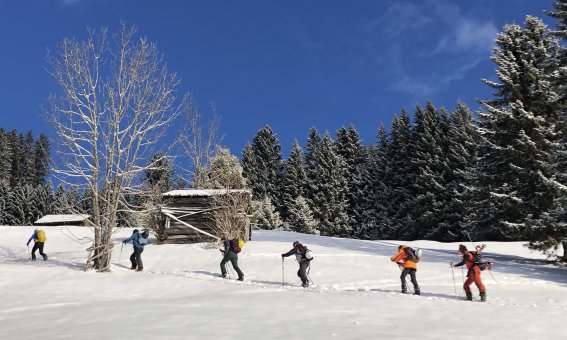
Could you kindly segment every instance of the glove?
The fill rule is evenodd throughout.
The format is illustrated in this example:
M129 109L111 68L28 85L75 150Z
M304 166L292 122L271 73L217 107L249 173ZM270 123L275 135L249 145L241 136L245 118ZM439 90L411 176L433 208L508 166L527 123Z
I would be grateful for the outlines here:
M26 245L29 246L29 243L31 242L27 242Z
M450 263L450 267L454 267L454 265L451 261Z
M285 256L284 255L286 254L281 254L281 257L284 258Z
M128 242L124 241L121 243L125 244Z

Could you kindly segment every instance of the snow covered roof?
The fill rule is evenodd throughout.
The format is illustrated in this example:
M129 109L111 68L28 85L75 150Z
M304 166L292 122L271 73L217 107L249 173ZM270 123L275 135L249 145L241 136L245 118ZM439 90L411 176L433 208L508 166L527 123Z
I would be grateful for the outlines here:
M229 193L234 193L241 192L250 193L250 191L245 189L185 189L181 190L174 190L164 193L163 196L168 197L207 197L211 196L224 194Z
M90 218L90 215L84 214L63 214L59 215L47 215L41 218L34 223L34 224L57 223L63 223L82 222L87 219Z

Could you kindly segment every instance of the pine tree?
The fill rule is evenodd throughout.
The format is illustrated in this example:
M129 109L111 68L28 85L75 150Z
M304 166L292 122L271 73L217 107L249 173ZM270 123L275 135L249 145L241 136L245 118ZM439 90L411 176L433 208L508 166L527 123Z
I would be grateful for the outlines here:
M245 189L245 181L243 175L243 171L236 156L232 155L228 149L220 147L218 147L211 161L211 170L209 174L208 187L212 189Z
M0 127L0 178L9 182L11 175L11 169L12 157L13 155L11 146L9 141L8 134Z
M428 102L424 111L418 106L415 113L414 129L412 135L412 154L410 160L412 175L415 181L411 188L412 199L406 202L404 210L408 212L409 220L401 237L408 238L419 238L428 237L440 221L444 194L444 185L443 172L445 168L442 146L442 133L438 125L439 121L436 110L431 102Z
M364 204L363 221L359 228L355 230L356 237L364 239L381 239L380 229L379 224L387 221L388 209L387 200L390 196L389 187L385 177L388 164L386 153L389 146L388 135L383 125L379 129L378 135L379 141L378 145L371 145L368 151L368 158L364 166L363 185L363 194Z
M148 185L150 187L155 188L159 188L159 192L163 193L171 190L174 188L175 178L175 174L172 161L163 154L164 153L159 152L151 157L149 161L150 168L149 166L144 172L144 180Z
M483 81L495 90L496 99L482 101L486 112L480 113L480 126L483 137L479 146L479 159L477 183L479 187L475 199L478 203L472 214L475 229L479 237L502 240L520 239L527 230L527 226L540 220L551 207L558 192L553 170L550 165L553 137L550 132L557 119L557 96L547 75L554 70L549 69L549 58L557 54L557 44L547 33L547 27L540 19L528 16L525 21L525 29L515 24L507 25L496 40L496 47L492 59L498 66L497 74L500 82Z
M346 213L348 207L348 203L346 195L348 188L346 180L347 172L346 164L342 158L335 153L329 132L326 132L320 145L311 156L313 163L310 170L311 176L308 180L312 180L309 187L313 190L310 206L313 211L314 216L320 223L319 229L324 236L334 236L345 237L349 236L352 230L348 223L348 217Z
M53 200L51 203L50 211L51 210L53 214L70 214L71 212L68 205L67 200L67 194L63 185L59 184L56 190L53 194Z
M7 225L8 223L7 219L8 213L8 206L9 196L10 192L9 181L4 179L0 179L0 225Z
M22 142L23 149L22 150L20 161L22 174L21 172L22 183L26 184L35 185L37 181L36 182L35 159L35 149L34 151L35 140L33 136L31 131L28 131L24 138Z
M555 92L558 96L557 102L558 112L557 122L555 126L555 134L556 138L551 162L558 185L558 194L553 201L550 211L544 214L538 223L531 224L528 236L530 243L530 248L542 251L553 257L561 244L564 251L561 260L567 263L567 136L567 49L565 45L567 38L567 1L563 0L553 3L555 11L546 13L557 20L556 27L552 34L563 42L556 57L550 55L548 63L557 70L550 73L549 77Z
M251 144L247 144L244 149L242 155L241 160L241 164L243 171L243 175L245 179L247 188L252 188L257 185L255 184L260 182L258 175L258 167L256 157L253 148Z
M446 196L443 200L443 205L441 214L442 219L439 223L430 233L432 239L443 241L456 241L466 239L465 233L467 209L471 204L471 177L469 173L474 165L475 153L477 139L476 130L472 116L467 106L459 101L456 110L451 113L447 135L448 148L446 152L448 166L447 167L444 175L445 179L445 190Z
M29 185L19 185L11 188L6 208L7 212L6 220L6 224L18 226L25 225L32 225L36 218L39 214L37 208L34 204L34 200L36 193L33 186Z
M50 144L48 138L44 134L40 134L39 138L35 142L33 156L34 165L33 184L38 185L44 184L46 181L46 177L49 172L49 167L51 163L50 154Z
M10 184L11 188L21 183L22 169L21 158L22 160L23 141L23 137L20 133L19 136L17 132L14 128L8 136L9 146L12 151L11 158Z
M362 225L363 214L364 210L363 185L364 167L367 158L367 154L359 135L355 128L351 125L348 130L343 127L338 130L334 144L336 152L346 163L346 179L348 188L347 197L348 203L347 214L349 218L349 225L352 227L357 227Z
M288 222L291 227L291 229L297 232L311 234L319 234L319 231L317 230L318 222L314 219L313 214L306 200L301 196L299 196L290 204L289 209Z
M305 168L304 170L302 150L297 140L294 140L292 150L285 165L281 191L282 193L282 203L281 216L284 221L288 222L289 212L299 196L303 195L303 190L306 179Z
M411 222L411 217L408 213L407 209L409 203L412 198L412 194L410 190L415 182L415 175L412 171L411 165L412 147L411 124L410 119L406 111L402 110L401 115L393 119L391 131L391 141L385 151L386 165L384 173L384 182L387 187L384 191L379 200L383 205L384 212L380 214L380 218L377 222L380 238L387 239L393 239L398 238L402 235L407 234L407 229Z
M321 146L321 137L318 132L316 128L311 128L308 137L305 148L306 149L304 166L306 179L303 191L304 196L308 202L310 207L314 212L314 198L317 188L317 181L318 179L316 159Z
M263 200L267 195L279 211L281 206L281 199L279 191L283 164L281 152L281 146L274 132L269 126L266 126L259 130L253 139L250 148L246 148L243 159L243 174L252 190L253 197L257 200ZM250 152L254 157L250 157Z
M262 228L271 230L280 229L283 223L280 218L279 214L272 203L270 198L267 196L261 201L255 201L254 205L255 207L255 214L254 218L256 225Z

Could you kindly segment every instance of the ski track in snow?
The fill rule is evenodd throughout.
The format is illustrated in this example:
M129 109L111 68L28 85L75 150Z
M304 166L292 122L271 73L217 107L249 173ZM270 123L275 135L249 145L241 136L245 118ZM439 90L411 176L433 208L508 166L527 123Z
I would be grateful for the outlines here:
M277 292L286 290L301 291L311 293L338 294L347 294L368 295L372 294L386 296L390 296L414 299L422 299L451 301L461 303L469 303L464 300L464 295L453 296L430 293L423 293L419 296L412 293L404 294L393 289L389 290L378 288L369 288L368 286L357 288L356 282L338 285L313 285L305 289L300 285L295 285L287 283L285 285L275 282L268 282L256 280L245 280L241 282L231 278L226 279L219 277L215 278L213 273L207 274L202 274L191 272L171 272L151 271L145 270L142 274L175 276L176 277L209 282L256 288L261 289L272 289ZM567 305L546 305L511 303L502 298L494 298L495 303L489 300L484 304L496 304L500 306L519 306L537 308L567 308ZM448 284L430 284L427 286L451 286ZM128 270L130 269L120 268L115 265L112 267L119 270ZM387 285L381 284L382 287L389 286L396 287L399 285Z

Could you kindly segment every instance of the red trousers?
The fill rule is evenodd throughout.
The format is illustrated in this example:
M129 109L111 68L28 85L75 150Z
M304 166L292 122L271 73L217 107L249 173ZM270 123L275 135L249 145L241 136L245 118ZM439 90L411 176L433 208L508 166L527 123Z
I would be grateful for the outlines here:
M473 266L469 271L469 275L463 286L463 287L466 293L471 292L470 285L474 282L477 287L479 290L479 292L486 292L485 286L483 284L481 278L481 271L479 267L477 266Z

